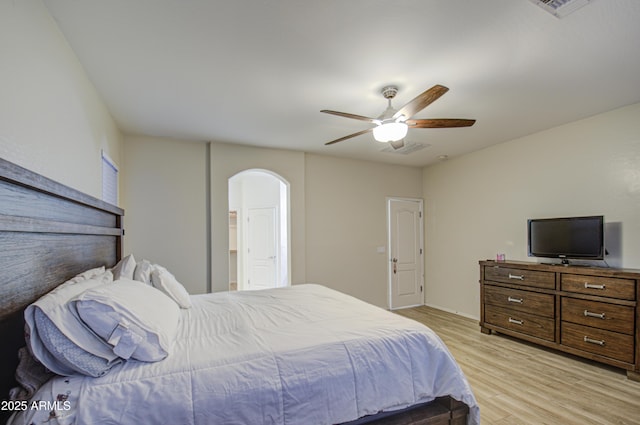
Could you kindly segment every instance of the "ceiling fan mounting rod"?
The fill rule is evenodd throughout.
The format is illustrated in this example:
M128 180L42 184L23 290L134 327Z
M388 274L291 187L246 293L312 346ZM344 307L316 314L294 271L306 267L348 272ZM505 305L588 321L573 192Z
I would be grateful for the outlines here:
M381 116L379 116L375 123L378 125L394 122L404 122L407 118L403 115L397 117L393 117L397 111L392 105L391 101L396 95L398 91L397 86L385 86L381 91L382 95L388 100L388 105L386 109Z
M395 97L399 89L395 86L385 86L381 91L382 95L387 99L389 100L389 101Z

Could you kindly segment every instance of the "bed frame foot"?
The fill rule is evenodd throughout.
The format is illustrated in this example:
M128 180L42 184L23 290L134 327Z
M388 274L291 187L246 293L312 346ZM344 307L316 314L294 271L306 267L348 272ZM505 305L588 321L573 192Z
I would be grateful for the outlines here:
M441 397L436 399L437 403L445 407L450 413L449 418L449 422L446 422L450 425L466 425L469 412L469 407L464 403L460 401L456 400L449 396Z

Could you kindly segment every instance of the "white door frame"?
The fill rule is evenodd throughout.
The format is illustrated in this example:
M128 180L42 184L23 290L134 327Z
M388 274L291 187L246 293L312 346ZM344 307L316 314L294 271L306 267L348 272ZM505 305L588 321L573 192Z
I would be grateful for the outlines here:
M419 238L420 252L419 252L421 268L421 280L420 282L422 294L422 299L420 305L424 305L425 301L424 297L425 293L424 287L425 285L424 278L425 280L424 243L424 200L417 198L395 197L386 197L387 217L387 247L388 301L388 307L390 310L394 308L392 303L393 279L393 266L392 237L391 206L392 202L396 201L413 202L418 203L420 216L419 225Z

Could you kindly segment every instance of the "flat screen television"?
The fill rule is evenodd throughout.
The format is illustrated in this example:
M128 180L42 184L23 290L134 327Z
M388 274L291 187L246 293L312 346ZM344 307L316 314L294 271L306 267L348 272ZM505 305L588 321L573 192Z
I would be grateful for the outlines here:
M532 257L555 258L561 258L563 264L568 264L568 259L599 260L604 259L605 250L604 243L604 216L589 216L587 217L573 217L532 219L528 219L528 255Z

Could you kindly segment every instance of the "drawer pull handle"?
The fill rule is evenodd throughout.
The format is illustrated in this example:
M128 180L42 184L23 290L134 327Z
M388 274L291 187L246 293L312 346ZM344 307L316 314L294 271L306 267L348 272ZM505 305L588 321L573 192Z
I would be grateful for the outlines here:
M510 273L509 272L508 277L509 279L522 280L524 280L524 276L522 275L514 275Z
M584 310L584 316L587 317L592 317L596 318L605 319L605 313L594 313L587 310Z
M584 283L584 288L587 289L596 289L603 290L606 288L604 284L599 285L593 284L591 284L587 282Z
M521 320L514 319L511 317L510 316L508 320L509 322L510 323L519 325L523 325L524 322Z
M508 298L508 302L516 303L521 304L522 304L524 300L521 298L514 298L510 296Z
M590 338L586 336L584 336L584 342L593 344L597 345L602 346L606 345L604 340L598 340Z

